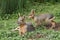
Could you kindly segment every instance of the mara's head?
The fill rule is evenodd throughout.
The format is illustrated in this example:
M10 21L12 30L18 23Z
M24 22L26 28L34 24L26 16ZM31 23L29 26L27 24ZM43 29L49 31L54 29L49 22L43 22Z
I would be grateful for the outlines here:
M20 21L24 21L25 20L25 16L21 16L19 17Z
M35 10L33 9L32 8L30 15L29 13L29 18L34 18L35 14Z
M18 24L21 25L25 23L25 16L20 16L18 19Z

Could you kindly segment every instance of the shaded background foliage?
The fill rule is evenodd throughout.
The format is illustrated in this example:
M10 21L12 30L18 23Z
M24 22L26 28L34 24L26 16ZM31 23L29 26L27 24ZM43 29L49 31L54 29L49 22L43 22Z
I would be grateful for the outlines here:
M30 9L32 5L36 5L36 2L40 4L40 3L44 3L49 2L53 4L57 3L55 2L60 2L60 0L0 0L0 19L7 19L12 17L10 16L14 14L15 15L16 14L17 16L17 13L21 13L21 15L25 14L29 14L25 12L28 11L29 7Z

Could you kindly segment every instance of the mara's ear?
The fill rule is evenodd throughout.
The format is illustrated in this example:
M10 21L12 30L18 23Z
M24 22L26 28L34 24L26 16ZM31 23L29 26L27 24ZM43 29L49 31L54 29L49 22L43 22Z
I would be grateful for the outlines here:
M32 9L31 12L31 14L35 14L35 9Z
M24 20L25 19L25 15L23 15Z
M25 17L26 18L24 14L22 17L24 21Z

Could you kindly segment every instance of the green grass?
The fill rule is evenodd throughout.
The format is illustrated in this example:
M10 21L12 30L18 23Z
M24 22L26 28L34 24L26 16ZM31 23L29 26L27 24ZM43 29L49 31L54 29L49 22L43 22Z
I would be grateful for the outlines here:
M30 13L31 9L35 9L36 11L35 15L36 14L37 15L43 13L51 13L57 17L59 17L60 19L60 3L57 3L53 4L49 3L45 2L47 3L35 3L35 5L31 4L32 3L27 3L26 9L24 9L25 11L24 12L26 15Z
M12 32L11 30L17 27L17 23L15 22L18 20L2 20L4 21L0 21L0 40L28 40L28 38L32 37L33 39L35 34L36 35L38 33L42 34L43 35L45 36L40 38L35 38L37 40L60 40L60 31L48 30L43 27L43 26L38 28L37 30L37 27L35 31L26 33L26 36L25 34L24 38L21 36L19 36L18 31L16 31Z
M12 32L11 30L17 27L17 22L16 24L17 20L18 19L14 19L12 18L16 16L14 16L12 17L11 15L12 19L6 20L1 20L0 23L0 40L28 40L28 38L33 37L34 39L34 34L35 36L38 32L39 33L43 35L45 36L40 38L35 38L35 40L60 40L60 31L48 30L46 29L42 26L38 28L37 27L35 31L26 33L26 36L25 34L24 38L18 34L18 31L16 31ZM27 13L29 13L31 9L36 9L36 13L37 15L41 13L48 13L46 12L50 13L54 13L52 14L56 17L55 21L58 22L60 22L60 18L59 20L60 16L60 3L52 4L48 3L42 4L36 3L35 5L31 5L31 3L29 7L28 4L24 12L27 16ZM31 20L26 20L29 21ZM32 7L31 8L31 6L32 6Z

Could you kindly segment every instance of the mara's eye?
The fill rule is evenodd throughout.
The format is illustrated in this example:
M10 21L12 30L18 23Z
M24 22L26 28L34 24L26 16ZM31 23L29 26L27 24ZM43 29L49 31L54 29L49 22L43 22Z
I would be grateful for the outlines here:
M19 29L18 27L17 29Z

